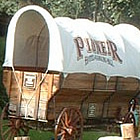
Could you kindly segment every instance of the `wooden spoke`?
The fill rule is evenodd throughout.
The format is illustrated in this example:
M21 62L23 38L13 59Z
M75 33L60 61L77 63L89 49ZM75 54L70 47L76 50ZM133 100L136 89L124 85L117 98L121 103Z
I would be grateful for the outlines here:
M10 140L12 137L12 133L8 133L10 134L8 135L6 140Z
M15 136L23 136L27 135L28 131L28 129L25 124L24 122L25 121L20 118L21 117L13 118L9 118L8 115L9 117L8 110L8 103L4 108L1 115L0 120L0 131L1 139L4 140L13 140Z
M64 108L60 114L57 120L55 128L55 140L58 140L58 138L62 140L80 140L82 139L83 123L83 119L80 111L78 110L80 109L72 108Z

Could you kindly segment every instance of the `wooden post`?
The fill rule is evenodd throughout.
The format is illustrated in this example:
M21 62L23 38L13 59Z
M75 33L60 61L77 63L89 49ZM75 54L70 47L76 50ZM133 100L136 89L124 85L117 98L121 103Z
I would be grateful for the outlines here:
M40 95L40 89L41 85L40 87L40 82L42 75L42 73L38 73L37 78L37 82L36 86L38 86L35 94L36 94L35 104L35 108L34 115L35 120L37 120L38 116L39 107Z
M14 140L30 140L30 137L26 136L22 136L24 137L14 137Z
M123 140L135 140L135 135L133 123L125 123L127 124L122 124L121 127L121 131Z
M17 107L16 111L17 109L16 114L18 116L20 116L21 103L22 95L21 91L17 92L19 93L18 96L18 100ZM23 79L22 81L23 77L23 72L20 72L18 75L19 87L22 91L22 89ZM16 74L16 73L15 72L15 74ZM18 83L17 82L17 84L18 84ZM18 88L18 90L19 90L19 89Z

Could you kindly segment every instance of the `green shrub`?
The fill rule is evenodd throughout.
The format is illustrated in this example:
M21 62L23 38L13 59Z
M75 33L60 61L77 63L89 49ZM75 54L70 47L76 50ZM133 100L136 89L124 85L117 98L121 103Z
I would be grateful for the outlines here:
M2 78L3 74L2 76L3 71L2 66L4 60L5 48L5 38L4 37L0 37L0 108L3 108L8 101L8 96L7 98L6 90L4 86L2 80Z

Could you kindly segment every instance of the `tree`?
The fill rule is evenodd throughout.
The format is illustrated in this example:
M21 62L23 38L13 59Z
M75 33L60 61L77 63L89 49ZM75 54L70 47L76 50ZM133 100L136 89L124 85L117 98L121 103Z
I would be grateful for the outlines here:
M54 17L63 16L67 16L73 18L87 18L96 21L108 22L112 24L117 24L123 22L125 22L136 25L140 25L140 16L139 18L140 12L140 1L138 0L0 0L0 15L4 15L11 16L20 8L27 5L32 4L36 4L41 6L48 10Z
M47 7L47 9L49 9L54 17L63 16L67 16L73 18L77 18L82 9L82 0L47 0L49 1L45 1L44 0L43 5Z
M4 54L3 56L5 49L4 50L5 44L5 38L0 38L0 108L2 109L8 101L8 98L5 87L4 86L2 80L3 82L2 78L3 80L3 74L2 71L3 73L2 69L3 71L2 66L4 59Z
M117 24L123 22L127 22L133 24L138 24L139 20L138 21L137 18L139 19L140 11L140 1L138 0L102 0L102 7L101 12L104 14L102 14L104 17L104 21L107 21L112 23L113 24Z
M17 3L18 4L15 0L0 0L0 15L10 16L14 14L18 9Z

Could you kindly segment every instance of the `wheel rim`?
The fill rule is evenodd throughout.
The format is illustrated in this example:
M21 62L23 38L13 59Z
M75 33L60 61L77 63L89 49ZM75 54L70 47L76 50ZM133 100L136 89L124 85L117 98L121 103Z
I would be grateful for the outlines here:
M9 118L8 115L8 105L6 105L3 110L0 118L0 131L2 140L12 140L15 138L13 137L19 136L23 136L27 135L28 131L28 129L25 124L23 120L20 118Z
M81 140L83 128L83 121L82 116L79 110L80 109L72 108L64 108L60 115L59 116L57 120L57 122L55 128L55 140L59 140L57 139L64 140Z

